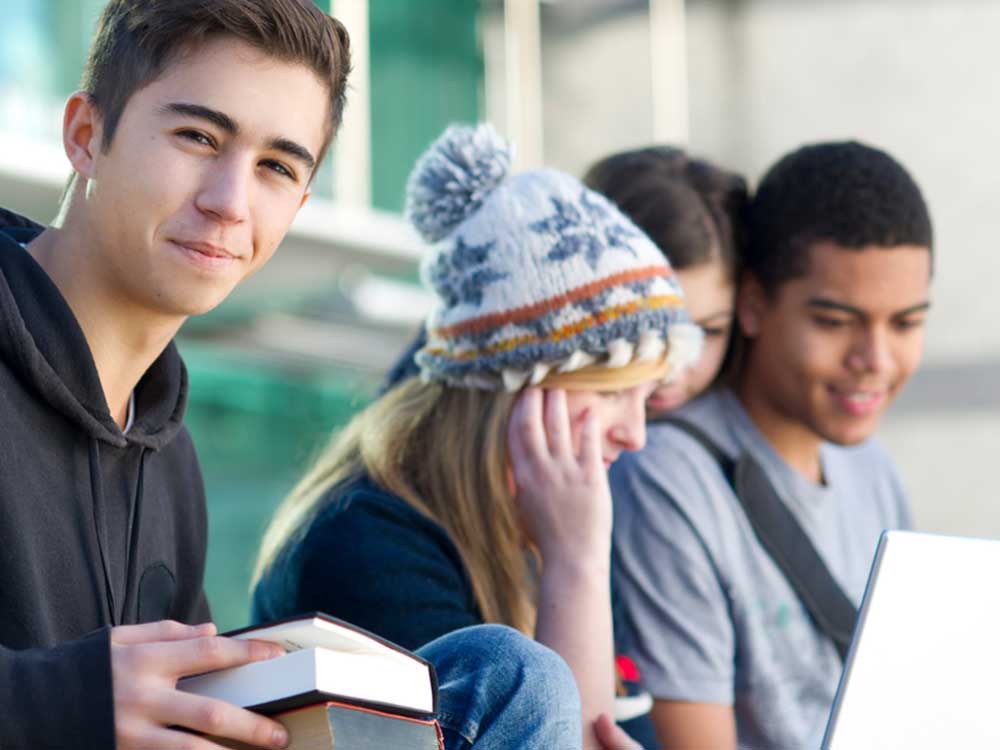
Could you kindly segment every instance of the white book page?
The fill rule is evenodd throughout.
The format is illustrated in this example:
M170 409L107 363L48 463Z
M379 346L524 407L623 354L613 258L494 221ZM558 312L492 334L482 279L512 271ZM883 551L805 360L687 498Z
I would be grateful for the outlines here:
M377 654L397 660L412 661L411 657L353 630L320 618L311 619L280 624L239 634L234 638L261 640L277 643L290 652L306 648L324 648L345 653L368 654Z
M183 679L177 684L180 690L222 699L240 706L253 706L317 690L326 693L361 700L400 706L428 713L433 711L433 693L426 665L411 659L401 660L380 655L339 652L320 648L307 648L272 659Z

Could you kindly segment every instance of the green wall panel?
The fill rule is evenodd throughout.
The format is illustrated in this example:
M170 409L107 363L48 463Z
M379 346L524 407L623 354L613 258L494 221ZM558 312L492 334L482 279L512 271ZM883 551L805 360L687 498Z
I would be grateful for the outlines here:
M456 121L473 122L479 118L483 71L483 62L476 27L478 4L470 0L371 0L369 7L371 78L372 203L375 207L392 210L401 210L406 178L417 157L448 123Z

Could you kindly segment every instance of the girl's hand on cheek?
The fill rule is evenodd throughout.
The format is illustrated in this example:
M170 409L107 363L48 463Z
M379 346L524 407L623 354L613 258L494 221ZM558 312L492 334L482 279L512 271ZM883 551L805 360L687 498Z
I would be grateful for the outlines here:
M588 412L583 418L579 442L579 454L574 453L572 430L565 391L558 389L544 390L532 388L525 391L516 402L511 415L508 438L512 473L516 487L516 501L526 534L539 549L546 565L560 562L583 563L590 561L606 562L610 553L611 499L601 452L600 426L595 414Z

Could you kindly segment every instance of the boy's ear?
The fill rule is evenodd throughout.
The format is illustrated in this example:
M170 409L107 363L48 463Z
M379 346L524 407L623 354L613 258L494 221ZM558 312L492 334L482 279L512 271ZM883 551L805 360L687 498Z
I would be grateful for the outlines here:
M64 149L73 169L82 177L89 180L93 175L95 158L101 146L102 129L99 114L88 92L77 91L69 97L64 110L63 129L63 139Z
M310 197L311 195L311 187L307 187L305 191L301 200L299 208L302 208Z
M767 302L767 295L762 285L752 274L746 273L741 281L736 301L736 315L739 327L743 335L748 338L753 338L758 335Z

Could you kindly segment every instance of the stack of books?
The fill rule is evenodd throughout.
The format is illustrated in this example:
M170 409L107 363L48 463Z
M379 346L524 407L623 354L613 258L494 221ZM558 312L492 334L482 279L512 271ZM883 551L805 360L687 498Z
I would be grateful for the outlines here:
M229 637L270 641L282 645L288 653L277 658L181 679L177 687L187 692L217 698L269 716L284 724L291 735L291 750L381 750L388 748L411 748L415 750L440 750L443 744L437 721L437 684L433 666L415 654L373 634L329 615L317 613L225 633ZM213 737L214 741L232 748L249 747Z

